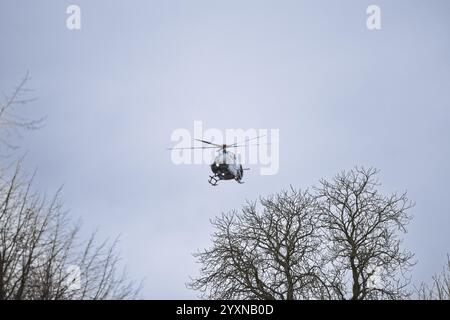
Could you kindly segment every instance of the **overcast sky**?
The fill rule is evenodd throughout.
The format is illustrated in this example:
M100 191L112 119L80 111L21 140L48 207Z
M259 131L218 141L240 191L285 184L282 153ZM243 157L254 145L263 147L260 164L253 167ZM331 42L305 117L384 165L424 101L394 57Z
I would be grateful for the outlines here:
M409 228L405 245L416 253L417 264L413 273L414 281L429 280L434 272L440 271L450 250L450 143L450 1L360 1L263 1L259 0L119 1L32 1L2 0L0 6L0 91L8 93L29 69L32 78L29 84L38 100L27 106L23 116L47 116L46 127L26 134L20 141L23 152L28 151L24 166L29 173L38 168L36 187L49 195L64 183L64 202L74 218L82 218L87 233L98 226L102 237L121 235L122 256L133 279L145 278L144 298L195 298L197 293L185 288L185 283L199 270L191 253L210 245L210 219L224 211L240 208L246 199L253 200L288 187L306 188L345 169L358 165L378 167L383 192L407 191L417 205L411 212L415 217ZM214 189L207 182L209 168L205 165L175 166L166 148L172 146L171 133L180 127L192 131L195 119L203 122L205 128L247 128L280 129L280 169L277 175L263 176L255 165L245 176L245 185L227 181ZM370 31L366 28L366 9L372 3L381 7L382 30ZM81 30L71 31L66 28L66 7L75 3L81 7Z

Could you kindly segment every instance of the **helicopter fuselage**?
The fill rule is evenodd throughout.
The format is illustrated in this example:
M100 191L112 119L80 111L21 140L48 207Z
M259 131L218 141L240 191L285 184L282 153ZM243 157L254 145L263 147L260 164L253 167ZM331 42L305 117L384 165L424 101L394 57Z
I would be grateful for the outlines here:
M215 159L211 165L211 169L214 174L215 175L211 176L209 182L213 185L217 185L218 180L231 180L233 179L240 183L243 176L243 169L241 164L237 162L236 157L233 153L229 152L225 149L219 151L220 153Z

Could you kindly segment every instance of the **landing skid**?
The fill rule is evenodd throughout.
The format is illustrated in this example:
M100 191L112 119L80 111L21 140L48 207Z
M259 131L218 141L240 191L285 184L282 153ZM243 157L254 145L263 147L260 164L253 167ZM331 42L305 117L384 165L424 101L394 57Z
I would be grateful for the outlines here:
M222 180L217 176L219 175L213 175L215 176L210 175L208 181L212 186L217 186L219 181ZM240 184L244 184L244 182L243 182L239 179L234 178L236 179L234 180Z
M219 179L218 179L216 175L214 176L209 176L209 178L208 182L213 186L217 186L218 184Z

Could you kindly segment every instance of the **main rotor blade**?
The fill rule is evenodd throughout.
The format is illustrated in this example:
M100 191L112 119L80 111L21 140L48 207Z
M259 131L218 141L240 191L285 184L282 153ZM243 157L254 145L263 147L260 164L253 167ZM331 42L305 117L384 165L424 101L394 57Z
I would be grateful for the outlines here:
M271 143L258 143L258 144L242 145L235 145L227 146L227 148L234 148L241 147L252 146L267 145L271 145Z
M167 148L167 150L179 150L196 149L217 149L217 147L181 147L179 148Z
M241 143L245 143L244 144L250 141L266 136L267 135L260 135L262 136L258 136L253 138L248 138L241 142L239 142L226 146L228 147L232 147Z
M223 145L213 143L208 141L198 139L194 139L194 140L199 141L203 143L204 143L216 146L221 148L222 146Z

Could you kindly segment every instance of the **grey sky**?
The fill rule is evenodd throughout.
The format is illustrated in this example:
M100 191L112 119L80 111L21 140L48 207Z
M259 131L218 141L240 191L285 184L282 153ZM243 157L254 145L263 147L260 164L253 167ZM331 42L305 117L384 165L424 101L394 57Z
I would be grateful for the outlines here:
M210 244L210 217L240 206L245 200L275 192L290 185L306 188L319 180L356 165L373 166L381 169L380 179L386 192L407 190L417 205L412 211L415 217L406 236L406 246L416 253L417 262L413 275L415 281L427 280L442 267L450 248L450 203L449 199L450 159L450 1L415 1L233 1L191 0L187 1L31 1L2 0L0 7L0 90L7 92L29 69L32 77L30 84L39 100L26 108L26 115L48 115L44 129L24 135L20 143L28 153L25 163L28 173L37 167L36 186L49 194L64 183L64 202L74 217L81 217L87 230L99 227L101 236L121 235L122 255L133 278L145 277L144 298L194 298L196 293L184 288L189 276L196 274L198 267L190 254ZM280 170L278 175L261 177L256 169L247 174L243 186L230 181L214 189L207 184L208 166L174 166L169 159L170 135L175 128L193 129L193 120L202 120L206 128L280 128ZM82 9L82 30L73 32L66 29L66 6L77 3ZM382 11L382 31L369 31L366 27L366 9L369 4L378 4Z

